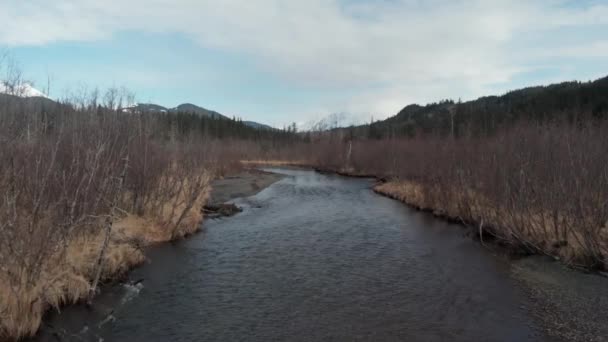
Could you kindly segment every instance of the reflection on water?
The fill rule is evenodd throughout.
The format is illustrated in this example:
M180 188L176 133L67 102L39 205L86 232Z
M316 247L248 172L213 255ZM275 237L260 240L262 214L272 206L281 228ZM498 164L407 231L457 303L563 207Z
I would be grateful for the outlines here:
M149 253L150 264L132 272L132 279L144 278L143 288L125 301L125 287L110 288L99 298L93 313L81 308L69 308L49 320L55 331L79 332L86 323L89 329L78 337L86 340L127 341L399 341L533 341L542 340L533 327L526 311L519 309L526 301L508 274L508 266L462 235L462 230L373 193L370 189L371 181L323 175L309 171L277 170L289 176L255 196L238 201L246 210L233 218L207 221L205 233L180 243L153 248ZM97 323L110 315L116 319L101 326ZM43 339L50 340L49 329Z

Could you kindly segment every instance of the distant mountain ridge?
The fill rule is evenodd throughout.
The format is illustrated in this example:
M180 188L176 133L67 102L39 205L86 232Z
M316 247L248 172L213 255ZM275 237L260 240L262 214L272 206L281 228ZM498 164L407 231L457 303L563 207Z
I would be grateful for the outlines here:
M162 106L150 103L140 103L128 109L133 109L137 111L144 112L152 112L167 113L168 109Z
M216 111L211 110L189 103L184 103L172 108L168 108L157 104L149 103L139 103L136 105L131 107L123 108L123 111L128 112L133 112L131 111L140 112L163 113L187 113L194 114L215 119L220 119L231 120L230 118ZM268 125L252 121L241 121L247 126L258 129L275 129Z
M216 119L224 119L229 120L230 118L218 112L201 107L191 103L184 103L173 108L169 108L153 103L139 103L135 105L121 108L122 112L140 112L163 113L173 112L176 113L190 113ZM55 102L48 97L45 93L37 89L30 82L23 82L16 85L11 85L5 81L0 81L0 96L14 96L24 98L33 98L29 102ZM241 121L247 126L257 129L276 129L271 126L253 121ZM40 98L40 101L34 100L36 98ZM42 101L43 99L47 101Z
M268 125L252 121L242 121L242 123L250 127L258 129L263 129L274 130L275 128Z
M230 120L230 118L218 112L201 107L191 103L184 103L173 108L169 108L153 103L138 103L138 104L121 108L122 112L138 112L161 113L189 113L211 118L216 119L223 119ZM0 81L0 97L8 97L12 96L26 99L30 103L58 103L51 99L43 92L37 89L30 82L23 82L16 85L12 85L4 81ZM252 121L242 121L246 126L257 129L276 129L268 125Z
M370 138L378 138L390 136L411 136L417 133L435 133L445 135L457 135L472 134L477 135L490 134L501 127L515 124L520 121L538 123L567 121L576 122L581 116L590 116L596 119L608 119L608 76L589 82L565 82L543 86L530 87L514 90L498 96L486 96L466 102L446 100L425 105L411 104L406 106L395 115L384 120L351 128L350 132L356 136L366 136Z
M199 115L216 119L227 119L229 118L215 111L209 110L199 106L189 103L185 103L177 106L177 107L170 109L170 111L177 112L191 113Z

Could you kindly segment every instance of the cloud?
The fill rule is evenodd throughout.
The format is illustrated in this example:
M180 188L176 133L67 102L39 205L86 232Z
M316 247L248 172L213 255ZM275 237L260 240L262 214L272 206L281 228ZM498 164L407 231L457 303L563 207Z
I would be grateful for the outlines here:
M124 31L182 33L205 48L232 52L248 57L261 69L290 84L330 91L347 88L352 89L353 99L321 105L336 110L379 111L385 115L393 113L409 101L423 102L444 97L469 97L481 95L493 85L509 82L514 76L531 68L528 64L556 54L571 58L577 58L589 52L605 56L608 40L578 42L587 49L578 49L578 45L565 46L557 39L547 39L559 29L605 29L608 24L608 6L592 1L541 0L537 1L511 0L432 0L423 2L416 0L383 0L366 2L358 0L310 0L306 1L268 0L234 0L212 1L182 0L108 0L54 1L40 0L20 1L0 0L0 46L41 45L64 41L90 41L111 39L114 34ZM550 41L544 53L534 52L534 43ZM530 47L518 47L517 41L526 40Z

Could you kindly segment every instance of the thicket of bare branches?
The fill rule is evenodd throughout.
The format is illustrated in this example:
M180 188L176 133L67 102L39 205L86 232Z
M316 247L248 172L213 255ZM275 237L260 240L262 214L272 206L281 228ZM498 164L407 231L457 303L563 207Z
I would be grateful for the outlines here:
M47 308L82 299L95 293L98 281L124 271L143 259L136 245L116 233L113 226L127 216L144 217L147 223L153 221L167 239L179 237L196 230L202 218L200 211L209 189L209 183L214 172L225 171L234 164L219 150L233 151L227 155L243 153L237 148L229 148L203 136L173 136L168 140L170 125L157 117L120 111L122 104L132 96L114 88L102 95L96 90L59 103L40 98L23 99L17 96L0 95L0 244L0 339L30 335L37 331L42 315Z
M421 208L465 222L480 230L489 231L504 242L526 251L546 254L561 258L570 264L592 268L605 268L607 263L608 243L608 149L607 123L590 119L577 125L556 123L538 124L523 122L502 130L494 135L481 137L465 136L459 138L424 136L408 139L360 140L353 141L344 137L327 137L318 141L312 162L320 167L355 174L365 174L385 177L394 181L381 186L379 190Z

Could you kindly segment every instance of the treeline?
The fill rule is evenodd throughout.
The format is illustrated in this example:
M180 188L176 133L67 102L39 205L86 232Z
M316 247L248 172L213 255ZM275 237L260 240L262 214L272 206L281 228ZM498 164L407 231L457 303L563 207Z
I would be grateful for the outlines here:
M140 114L153 117L163 123L167 129L164 131L168 134L175 134L181 137L188 137L193 135L198 137L224 139L239 139L250 140L255 142L264 141L271 141L279 144L298 142L298 136L292 133L296 131L252 127L235 118L231 119L220 117L215 117L205 116L191 112L170 112L166 113L150 112L141 112Z

